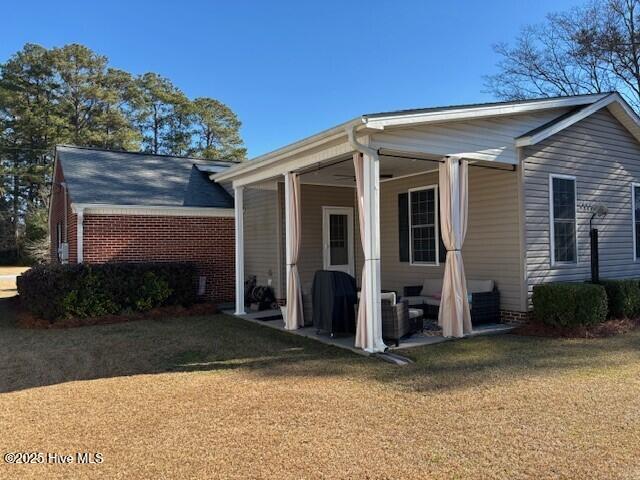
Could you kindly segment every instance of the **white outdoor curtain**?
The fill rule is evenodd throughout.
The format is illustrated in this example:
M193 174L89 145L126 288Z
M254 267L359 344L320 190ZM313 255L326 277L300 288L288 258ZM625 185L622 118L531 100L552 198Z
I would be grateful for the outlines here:
M372 301L373 294L370 290L370 285L369 280L373 274L373 262L367 251L365 240L365 220L366 214L365 210L364 189L364 159L362 154L355 152L353 158L356 181L359 225L360 236L364 253L364 263L362 271L360 296L359 300L357 320L355 342L355 347L370 352L384 351L386 347L382 340L382 329L381 325L374 325L368 321L367 308L367 304Z
M468 210L468 162L456 157L448 157L439 167L439 182L440 222L442 238L447 252L438 321L443 330L443 337L461 337L468 333L472 330L464 267L461 251L466 234Z
M367 273L367 262L364 262L361 278L361 288L358 309L356 328L355 345L356 348L365 348L367 336L366 308L366 303L372 296L368 293L367 282L365 281ZM365 249L364 228L364 199L363 192L364 160L362 154L358 153L354 153L353 158L357 191L358 215L360 236L363 250Z
M285 176L285 188L288 193L286 209L286 217L288 235L286 236L287 248L287 299L285 321L285 329L290 330L294 330L304 325L302 295L299 274L297 266L301 244L301 217L300 194L300 183L299 176L294 173L290 173Z

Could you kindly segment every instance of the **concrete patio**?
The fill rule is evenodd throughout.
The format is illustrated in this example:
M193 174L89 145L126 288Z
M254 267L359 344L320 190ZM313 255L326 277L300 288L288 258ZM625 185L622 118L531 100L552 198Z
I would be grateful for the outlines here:
M316 327L310 326L294 330L288 330L286 332L315 340L330 345L346 349L358 354L368 356L367 352L354 347L354 335L342 335L331 337L329 333L325 332L318 333ZM389 351L401 353L401 351L411 348L437 344L454 340L453 338L446 338L436 333L423 332L414 334L400 340L399 347L389 343ZM285 331L280 310L266 310L247 313L243 315L235 315L231 309L223 312L240 319L279 330ZM496 323L477 326L467 338L471 337L504 334L516 328L510 325ZM267 319L270 317L281 317L276 319Z

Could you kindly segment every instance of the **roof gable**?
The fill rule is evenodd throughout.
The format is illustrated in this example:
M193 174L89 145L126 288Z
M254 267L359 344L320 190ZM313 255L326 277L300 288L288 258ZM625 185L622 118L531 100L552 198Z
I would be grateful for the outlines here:
M640 119L626 101L617 93L611 93L605 97L589 105L585 105L557 118L522 135L515 140L517 147L521 147L534 145L565 129L604 108L607 108L616 119L640 142Z

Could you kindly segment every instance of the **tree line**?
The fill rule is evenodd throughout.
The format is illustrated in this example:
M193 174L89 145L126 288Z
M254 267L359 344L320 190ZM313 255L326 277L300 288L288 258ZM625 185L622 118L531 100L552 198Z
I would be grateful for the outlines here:
M26 242L46 238L46 211L52 171L53 151L56 144L70 144L111 149L240 161L245 158L246 151L239 133L240 121L229 107L217 100L206 97L190 99L168 79L154 73L136 75L110 66L107 58L82 45L74 44L49 49L33 44L27 44L0 66L0 250L14 250Z

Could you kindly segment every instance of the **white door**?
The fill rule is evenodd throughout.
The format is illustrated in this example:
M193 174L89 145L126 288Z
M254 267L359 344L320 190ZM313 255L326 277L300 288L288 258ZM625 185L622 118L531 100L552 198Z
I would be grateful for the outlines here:
M341 271L354 276L353 220L353 208L345 207L329 207L323 207L323 251L324 269Z

